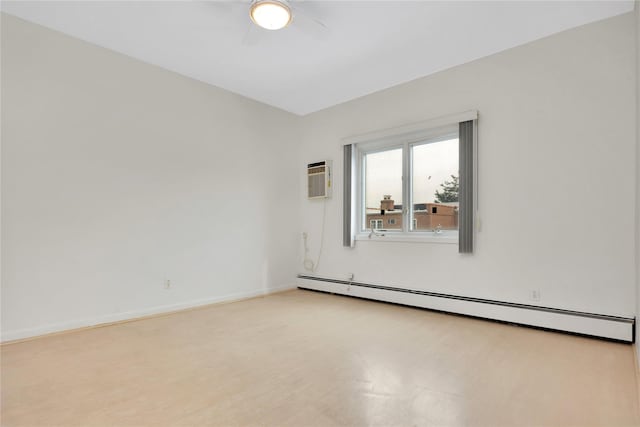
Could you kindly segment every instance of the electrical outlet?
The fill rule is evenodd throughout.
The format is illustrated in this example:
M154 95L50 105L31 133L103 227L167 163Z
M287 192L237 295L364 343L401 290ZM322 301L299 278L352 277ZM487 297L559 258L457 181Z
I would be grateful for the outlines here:
M541 293L540 290L536 289L532 290L530 290L529 297L530 300L535 301L540 301L541 297Z
M164 288L166 289L170 289L171 287L171 281L168 279L166 279L164 284Z

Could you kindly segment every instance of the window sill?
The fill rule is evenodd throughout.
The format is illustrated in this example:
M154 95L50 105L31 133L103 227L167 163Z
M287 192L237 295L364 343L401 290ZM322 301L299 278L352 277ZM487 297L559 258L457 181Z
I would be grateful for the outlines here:
M440 233L431 232L413 233L405 233L389 231L384 232L378 232L381 234L360 233L355 236L355 241L385 242L383 241L392 242L427 243L454 244L458 243L458 231L443 231Z

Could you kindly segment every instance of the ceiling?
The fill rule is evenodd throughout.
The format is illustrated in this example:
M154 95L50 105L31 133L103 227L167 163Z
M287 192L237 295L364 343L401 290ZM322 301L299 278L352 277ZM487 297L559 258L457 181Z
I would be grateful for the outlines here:
M303 115L544 37L577 26L632 11L634 1L531 1L488 2L484 1L293 1L294 20L290 26L280 31L268 31L252 26L248 14L248 1L128 1L124 2L96 1L69 2L65 1L2 1L2 11L181 74L228 90L299 115Z

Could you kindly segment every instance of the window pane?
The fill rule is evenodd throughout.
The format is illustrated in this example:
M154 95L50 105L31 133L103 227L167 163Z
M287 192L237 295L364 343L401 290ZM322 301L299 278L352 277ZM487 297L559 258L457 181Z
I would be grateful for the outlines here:
M402 229L402 148L389 150L364 155L365 181L364 185L365 205L365 213L366 217L364 222L366 229Z
M458 230L458 181L459 175L458 138L412 146L412 182L413 194L412 229L421 231Z

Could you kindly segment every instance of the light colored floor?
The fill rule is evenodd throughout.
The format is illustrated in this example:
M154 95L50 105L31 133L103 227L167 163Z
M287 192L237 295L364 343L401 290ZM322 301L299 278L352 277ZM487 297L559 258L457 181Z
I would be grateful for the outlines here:
M233 425L287 426L379 425L390 426L640 426L632 346L344 297L296 290L262 298L2 346L2 426L128 426Z

